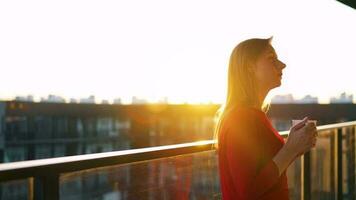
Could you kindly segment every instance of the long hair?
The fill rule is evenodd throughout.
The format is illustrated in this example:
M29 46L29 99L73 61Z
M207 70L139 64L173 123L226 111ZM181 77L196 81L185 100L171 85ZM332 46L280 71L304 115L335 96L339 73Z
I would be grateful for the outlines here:
M213 144L213 148L218 149L219 145L219 133L221 129L223 122L225 116L235 107L240 105L252 107L256 107L262 105L261 109L266 113L270 105L260 101L258 97L257 90L257 83L255 79L255 75L252 69L258 58L268 46L271 43L272 37L266 39L254 38L246 40L238 44L233 50L230 57L228 70L227 85L227 89L226 100L224 104L220 107L216 113L215 118L215 124L214 137L215 143Z

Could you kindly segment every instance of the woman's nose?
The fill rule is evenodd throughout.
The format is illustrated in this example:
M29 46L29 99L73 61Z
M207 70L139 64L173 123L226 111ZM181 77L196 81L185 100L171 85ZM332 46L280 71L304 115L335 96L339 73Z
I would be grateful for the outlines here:
M279 66L282 70L283 69L286 67L286 64L281 61L279 61Z

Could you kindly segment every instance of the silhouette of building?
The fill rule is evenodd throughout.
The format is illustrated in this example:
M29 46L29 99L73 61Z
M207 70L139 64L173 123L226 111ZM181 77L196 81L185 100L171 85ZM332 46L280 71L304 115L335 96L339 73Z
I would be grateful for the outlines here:
M15 97L15 101L31 102L34 102L34 97L31 95L29 95L25 97L23 96L17 96Z
M272 98L271 103L278 104L287 104L294 103L294 99L292 94L288 94L286 95L277 95Z
M91 104L95 104L95 97L96 96L92 95L87 98L82 98L80 99L80 103Z
M50 93L47 98L43 98L43 96L40 101L41 102L57 103L64 103L66 102L64 98L56 95L51 95Z
M348 95L344 92L345 93L341 93L339 97L332 97L330 100L330 102L331 104L342 103L340 104L345 103L351 103L352 105L353 101L353 95Z

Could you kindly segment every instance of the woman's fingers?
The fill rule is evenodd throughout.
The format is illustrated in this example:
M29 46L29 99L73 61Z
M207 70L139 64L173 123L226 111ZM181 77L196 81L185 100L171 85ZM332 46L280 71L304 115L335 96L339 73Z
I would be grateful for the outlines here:
M317 137L318 135L318 131L316 131L313 133L314 137Z
M317 138L315 136L312 140L312 147L315 147L316 146Z
M307 123L306 125L306 129L309 131L316 131L317 129L314 123Z

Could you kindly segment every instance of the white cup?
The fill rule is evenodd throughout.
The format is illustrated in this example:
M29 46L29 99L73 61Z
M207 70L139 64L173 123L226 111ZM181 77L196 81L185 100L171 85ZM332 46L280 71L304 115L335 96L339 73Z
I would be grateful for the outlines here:
M303 120L292 120L292 126L296 125L298 123ZM314 123L316 127L317 125L317 120L308 120L307 123Z

